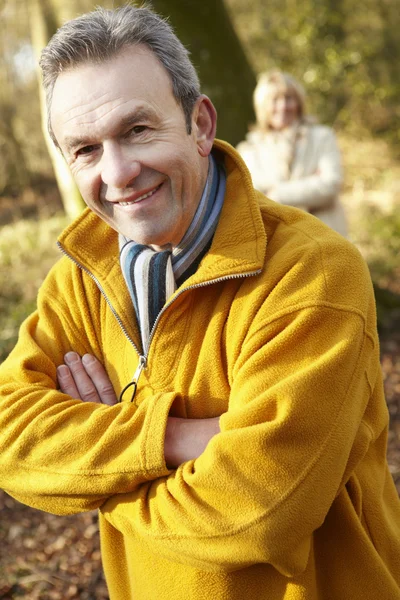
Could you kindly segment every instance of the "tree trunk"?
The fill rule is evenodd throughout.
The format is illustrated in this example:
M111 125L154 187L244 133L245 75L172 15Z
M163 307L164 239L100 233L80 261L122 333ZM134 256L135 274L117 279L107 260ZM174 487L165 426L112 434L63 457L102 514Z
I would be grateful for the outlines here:
M46 143L49 152L57 182L66 214L72 219L78 216L81 212L85 205L68 167L63 157L50 138L47 127L47 113L45 103L45 96L41 82L41 73L39 67L37 68L42 121L42 128ZM39 60L41 51L55 32L60 24L55 6L48 0L30 0L30 16L31 38L37 61Z
M202 85L202 91L209 96L217 108L218 114L217 136L235 145L244 138L248 125L254 121L252 102L252 93L256 84L256 80L227 12L223 0L164 0L152 0L153 8L162 15L170 18L170 22L179 38L190 51L192 60L198 71Z
M14 18L7 21L7 26L3 26L0 32L0 54L2 58L0 62L0 186L0 193L9 193L17 195L30 183L30 175L23 151L23 144L18 129L18 119L16 98L18 98L18 88L14 79L12 59L10 55L10 48L13 36L17 37L18 8L13 7L12 13Z

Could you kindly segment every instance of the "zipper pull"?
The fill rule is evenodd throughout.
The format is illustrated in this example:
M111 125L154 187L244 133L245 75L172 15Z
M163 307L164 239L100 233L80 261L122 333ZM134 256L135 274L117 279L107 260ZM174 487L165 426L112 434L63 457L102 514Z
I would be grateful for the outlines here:
M139 363L133 377L132 381L123 388L119 397L119 402L122 402L124 394L129 388L133 386L133 392L131 397L130 402L133 402L135 397L138 383L141 374L146 365L146 359L142 354L139 358Z

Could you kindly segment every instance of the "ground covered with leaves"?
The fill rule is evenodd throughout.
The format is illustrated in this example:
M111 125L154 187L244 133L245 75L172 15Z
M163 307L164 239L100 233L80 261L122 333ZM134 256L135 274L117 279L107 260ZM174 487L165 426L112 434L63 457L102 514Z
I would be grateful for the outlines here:
M0 526L0 599L5 600L20 598L32 600L65 600L69 599L90 600L106 600L108 596L101 565L97 517L97 513L87 513L75 516L61 517L48 514L27 507L15 501L4 493L0 491L0 509L1 513Z

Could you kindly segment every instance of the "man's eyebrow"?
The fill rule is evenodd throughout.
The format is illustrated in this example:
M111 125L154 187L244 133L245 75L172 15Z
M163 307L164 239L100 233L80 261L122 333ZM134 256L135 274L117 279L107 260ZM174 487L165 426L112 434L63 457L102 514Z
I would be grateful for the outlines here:
M69 137L69 136L64 139L64 145L67 153L69 153L75 149L75 148L82 147L89 145L90 145L95 142L89 138L85 138Z
M139 108L132 113L124 117L119 121L118 126L121 130L132 125L141 121L153 120L157 118L157 115L155 111L148 108Z
M157 119L157 115L155 111L147 108L138 108L138 109L122 118L116 122L114 134L117 134L123 131L129 127L141 122L152 120L153 122ZM72 152L75 148L82 147L89 145L95 144L96 142L94 138L86 137L79 137L67 136L64 140L64 144L65 148L68 153Z

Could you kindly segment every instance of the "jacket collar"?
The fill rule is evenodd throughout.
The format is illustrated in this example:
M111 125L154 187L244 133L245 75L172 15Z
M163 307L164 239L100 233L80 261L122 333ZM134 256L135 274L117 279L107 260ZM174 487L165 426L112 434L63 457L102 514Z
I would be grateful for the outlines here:
M253 188L250 175L243 161L234 148L224 141L215 140L214 151L222 153L227 176L225 201L210 250L203 260L197 272L184 285L194 285L223 277L235 275L246 275L263 268L265 257L267 240L259 206L256 197L257 192ZM59 237L59 244L66 254L86 270L90 271L102 285L106 292L107 282L112 281L117 273L121 276L119 262L118 234L90 210L86 209Z

